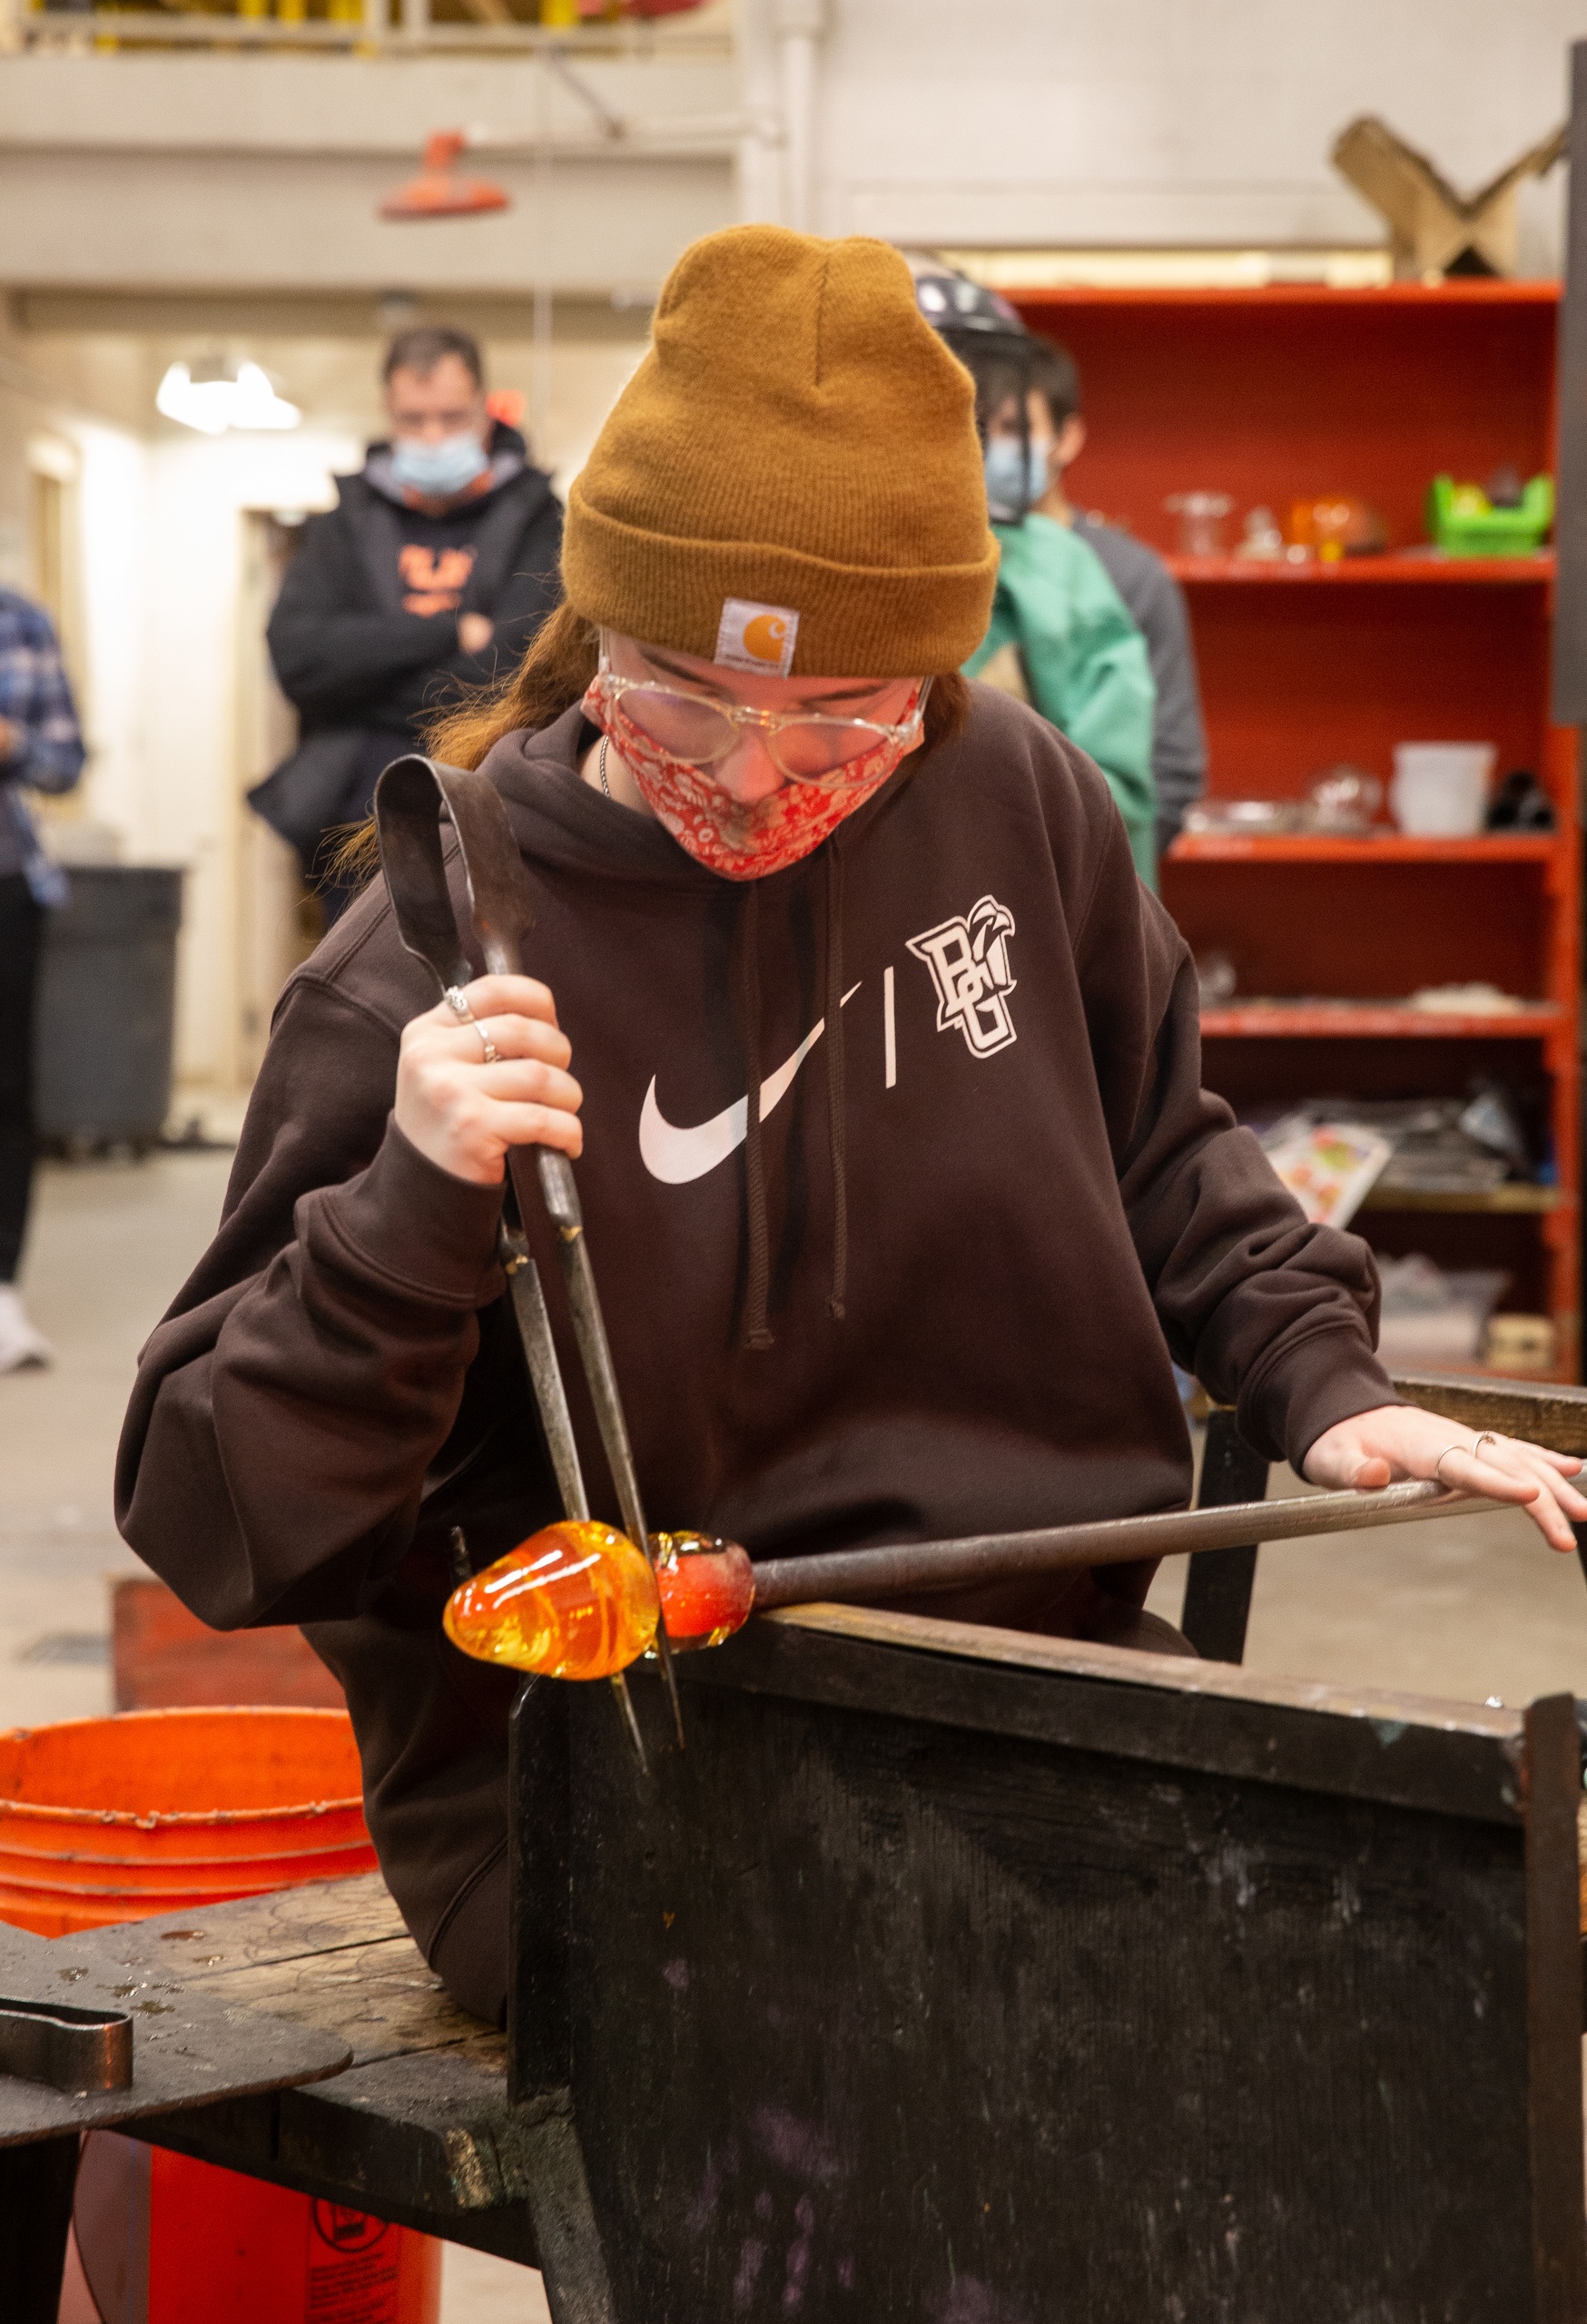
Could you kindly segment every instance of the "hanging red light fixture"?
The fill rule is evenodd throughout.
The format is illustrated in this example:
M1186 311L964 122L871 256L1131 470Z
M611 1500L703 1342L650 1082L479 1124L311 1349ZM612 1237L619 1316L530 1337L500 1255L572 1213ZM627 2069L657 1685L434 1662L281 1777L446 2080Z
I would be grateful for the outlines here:
M426 141L420 171L381 202L379 214L389 220L407 221L469 215L507 209L510 204L509 196L498 186L487 181L460 176L454 164L470 142L463 132L448 131L432 133Z

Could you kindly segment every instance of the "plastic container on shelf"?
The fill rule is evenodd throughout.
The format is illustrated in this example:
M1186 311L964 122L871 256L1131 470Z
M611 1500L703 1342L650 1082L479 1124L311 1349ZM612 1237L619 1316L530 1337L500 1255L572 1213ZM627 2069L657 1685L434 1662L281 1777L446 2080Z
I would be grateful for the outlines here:
M1405 743L1394 747L1395 772L1389 789L1389 805L1402 832L1422 837L1469 837L1482 832L1496 752L1490 743Z
M158 1141L170 1107L174 1015L176 947L181 921L182 872L166 868L94 864L69 869L70 901L47 916L37 1000L35 1108L39 1137L74 1147L114 1143L144 1149Z
M1162 503L1166 511L1178 517L1181 555L1202 558L1221 556L1227 549L1223 525L1235 506L1232 497L1225 492L1201 489L1173 494Z
M1533 477L1525 485L1515 506L1494 506L1481 487L1459 484L1446 473L1434 477L1427 494L1426 518L1430 537L1444 553L1460 557L1534 556L1553 521L1554 490L1552 477L1543 473Z

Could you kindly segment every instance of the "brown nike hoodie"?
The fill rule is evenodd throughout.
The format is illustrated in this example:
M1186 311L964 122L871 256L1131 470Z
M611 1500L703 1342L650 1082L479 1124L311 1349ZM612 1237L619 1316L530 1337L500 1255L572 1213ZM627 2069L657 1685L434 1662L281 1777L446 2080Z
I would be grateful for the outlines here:
M656 823L600 796L576 772L591 733L575 709L541 734L509 734L486 762L508 806L537 900L532 967L551 984L586 1098L579 1187L651 1522L720 1531L762 1554L1138 1513L1185 1502L1191 1462L1170 1356L1237 1408L1248 1441L1296 1464L1329 1424L1395 1399L1373 1353L1376 1279L1361 1241L1307 1223L1222 1102L1200 1089L1197 986L1185 943L1134 873L1125 831L1097 768L1024 706L977 687L967 733L905 767L813 857L758 883L734 885L698 867ZM363 1757L369 1819L389 1884L419 1944L464 2003L494 2016L505 1990L505 1725L511 1679L457 1654L440 1631L448 1529L460 1523L478 1566L558 1512L494 1252L500 1192L454 1179L419 1156L389 1121L400 1029L436 998L377 886L353 908L283 992L214 1244L146 1346L120 1453L117 1516L126 1539L203 1620L221 1627L297 1620L345 1685ZM540 1256L596 1510L616 1514L545 1239ZM1083 1630L1085 1596L1059 1593L1031 1620Z

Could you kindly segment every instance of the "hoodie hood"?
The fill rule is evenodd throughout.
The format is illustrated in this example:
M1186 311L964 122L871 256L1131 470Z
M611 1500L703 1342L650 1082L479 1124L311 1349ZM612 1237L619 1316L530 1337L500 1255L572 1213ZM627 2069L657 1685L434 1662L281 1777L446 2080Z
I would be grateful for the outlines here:
M577 707L540 734L521 733L503 738L484 764L498 783L523 852L579 874L668 887L705 901L731 894L733 1015L744 1068L744 1129L745 1196L746 1277L741 1334L744 1347L764 1351L774 1344L768 1315L771 1255L764 1141L764 1116L770 1111L762 1074L762 918L795 894L806 899L811 881L821 882L823 1063L826 1086L832 1224L829 1315L839 1323L845 1315L849 1234L844 1091L843 947L843 869L845 852L905 784L908 763L807 858L765 879L729 883L691 857L657 821L594 792L577 770L596 733ZM653 1112L651 1146L660 1148Z

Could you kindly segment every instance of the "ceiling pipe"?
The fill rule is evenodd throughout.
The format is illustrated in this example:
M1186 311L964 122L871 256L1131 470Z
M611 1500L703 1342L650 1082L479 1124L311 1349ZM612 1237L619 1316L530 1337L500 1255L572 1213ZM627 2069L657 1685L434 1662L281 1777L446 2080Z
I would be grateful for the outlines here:
M816 95L819 44L825 30L825 0L774 0L773 22L778 49L784 133L784 222L797 231L813 232L815 221L815 157Z
M576 71L559 48L549 47L542 52L543 62L556 78L593 116L603 136L614 140L625 137L629 126L626 120L613 110L582 75Z

